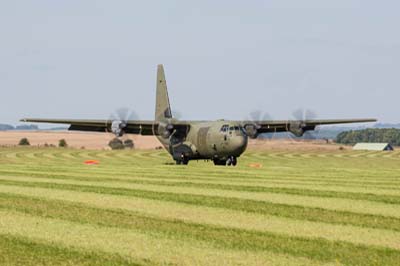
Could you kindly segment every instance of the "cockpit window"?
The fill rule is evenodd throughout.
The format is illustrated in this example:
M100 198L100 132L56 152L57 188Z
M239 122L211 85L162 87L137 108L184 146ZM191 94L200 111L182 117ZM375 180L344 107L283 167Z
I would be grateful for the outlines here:
M228 129L231 131L239 131L240 129L240 127L238 126L233 126Z
M236 132L234 131L238 132L243 131L243 128L239 126L235 126L223 125L220 131L223 132Z
M223 125L220 131L223 132L227 132L229 129L229 125Z

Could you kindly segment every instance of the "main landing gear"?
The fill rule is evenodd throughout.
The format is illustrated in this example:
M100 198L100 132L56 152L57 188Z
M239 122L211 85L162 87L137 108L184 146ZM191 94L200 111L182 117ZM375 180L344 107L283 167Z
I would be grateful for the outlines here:
M237 158L233 156L229 157L226 163L228 166L236 166L237 164Z
M237 158L233 156L229 156L231 157L227 157L229 158L225 160L218 159L214 159L214 165L221 166L236 166L237 164Z

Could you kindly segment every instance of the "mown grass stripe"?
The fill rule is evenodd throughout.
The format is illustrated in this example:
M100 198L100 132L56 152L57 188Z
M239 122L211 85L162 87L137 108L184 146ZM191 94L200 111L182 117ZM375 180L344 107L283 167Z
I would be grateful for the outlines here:
M98 193L103 194L120 195L168 201L176 202L200 206L205 206L230 209L253 213L271 215L295 219L337 224L351 225L400 231L400 219L392 217L388 217L339 211L334 211L318 208L312 208L293 205L280 204L235 198L229 198L214 196L208 196L151 191L135 189L115 188L96 186L34 182L20 182L5 180L0 180L0 184L27 187L34 187L49 188Z
M279 254L266 251L261 251L222 249L218 249L213 246L209 247L208 242L196 241L184 241L177 239L167 239L158 234L145 234L129 229L78 223L60 219L46 218L15 212L8 212L0 211L0 234L6 234L18 237L24 237L36 242L47 243L58 246L97 251L116 254L136 260L146 260L150 258L152 262L164 265L258 265L262 264L277 265L321 265L321 260L317 261L298 256L294 257L287 254Z
M219 208L214 208L182 204L173 202L167 202L155 200L122 196L99 194L88 192L81 192L53 189L16 187L10 186L0 186L0 192L16 196L29 197L34 197L35 199L54 200L60 200L70 202L77 204L84 204L92 207L104 209L117 209L127 211L131 211L147 216L156 217L160 219L177 220L184 221L190 223L198 223L212 225L220 227L275 233L310 238L322 238L333 241L344 241L358 244L379 246L397 249L400 249L400 232L378 229L364 228L346 225L337 225L300 220L296 220L274 216L250 213Z
M23 237L17 237L10 235L0 235L0 265L17 266L24 265L28 266L47 265L58 265L62 266L81 265L93 266L116 265L130 265L134 266L143 265L156 265L148 261L135 261L129 258L125 258L116 254L109 254L102 252L86 251L70 248L62 247L50 244L39 243Z
M57 164L47 164L44 168L38 168L34 165L28 166L25 164L18 165L14 164L10 166L9 170L14 171L18 169L23 170L26 172L31 172L42 169L48 173L52 171L55 172L63 172L67 171L73 174L73 172L80 168L80 169L97 175L112 174L119 176L128 174L134 177L152 177L157 176L157 172L163 170L163 178L179 178L192 179L215 180L223 180L237 181L256 182L274 180L291 181L295 180L313 181L317 182L324 181L336 181L345 183L352 180L357 180L360 182L379 182L379 180L391 181L395 184L399 185L400 173L393 177L396 170L387 171L372 169L366 172L362 172L351 169L351 171L336 171L336 168L322 168L317 171L310 171L306 170L301 176L298 170L294 170L297 165L293 165L290 167L274 167L272 166L267 169L260 171L248 170L244 171L239 169L234 171L228 169L216 171L212 171L202 168L195 167L196 171L189 176L185 175L186 171L178 168L166 167L157 168L156 172L149 172L150 167L137 167L135 164L135 173L128 172L132 166L128 164L122 164L117 168L108 168L103 165L99 168L91 168L83 167L81 163L77 164L71 163L61 166ZM172 168L175 171L167 171ZM3 166L2 169L7 170Z
M333 164L330 168L329 163L331 161L323 160L316 161L314 160L300 160L296 158L296 160L283 161L279 162L274 161L268 164L269 166L261 171L248 171L252 169L244 166L237 168L237 171L231 171L235 177L251 176L249 172L251 172L262 178L261 173L269 172L270 167L282 165L282 164L287 165L293 168L285 174L298 174L300 170L309 168L302 162L306 162L313 167L319 167L323 166L327 167L328 172L332 172L336 169L338 173L341 168L335 167L331 167L334 165L338 165L337 162L346 167L341 169L342 174L352 173L374 177L379 171L384 174L392 173L392 170L386 169L380 169L377 171L376 166L382 165L385 166L386 158L376 158L368 160L364 158L357 161L362 162L367 161L371 163L365 166L367 167L357 167L359 164L350 164L345 160L340 160L334 159L335 164ZM128 161L138 166L138 160L141 155L137 152L134 152L126 156L130 160L118 165L125 165ZM146 157L145 160L141 160L139 164L149 167L155 162L161 163L157 159L153 159L150 157ZM113 164L120 162L119 158L115 158L119 153L109 154ZM202 164L197 164L194 162L192 167L199 168L200 172L207 172L207 169L200 169ZM70 163L77 163L86 156L76 157L77 158L72 157L73 161ZM214 171L216 175L223 175L224 171ZM66 151L62 154L74 154L74 153ZM246 164L249 159L245 159L244 164ZM164 166L164 168L171 168L171 166ZM40 159L34 161L42 162ZM357 160L352 160L353 162Z
M390 204L400 204L400 196L394 195L384 195L381 188L375 189L370 188L364 190L367 191L363 193L357 192L344 192L330 189L333 187L329 186L330 190L326 190L327 184L324 185L325 190L317 189L319 190L312 189L317 185L297 184L291 183L277 184L273 183L265 184L242 185L238 184L228 184L228 182L208 181L209 182L193 180L189 181L176 179L170 180L151 178L121 178L117 177L113 178L107 177L102 177L78 174L78 175L53 173L36 173L5 171L0 171L0 174L11 174L15 176L47 178L86 181L117 182L135 184L144 184L170 186L176 186L196 188L217 189L235 191L280 193L294 195L309 196L329 198L339 198L346 199L363 200L379 202ZM391 189L386 192L390 193L394 189ZM374 194L378 191L378 194Z
M262 170L246 169L227 169L215 171L211 171L207 168L202 168L198 166L193 167L197 170L189 176L184 176L188 171L170 166L158 166L157 171L163 170L166 178L172 177L207 179L207 180L218 179L229 179L233 181L237 180L249 182L256 181L267 181L272 179L293 181L293 180L316 181L339 181L344 183L353 181L366 182L371 182L375 183L381 181L391 181L399 185L400 172L395 169L386 170L379 168L379 170L373 169L359 171L356 169L351 168L350 171L342 170L321 166L310 165L303 173L297 169L297 164L293 164L286 167L279 166L277 167L271 166ZM132 167L129 163L122 164L117 168L109 168L108 166L113 164L102 165L98 168L94 168L90 169L91 173L102 174L109 174L122 175L127 174ZM76 170L80 168L87 171L89 168L83 166L81 162L64 164L63 165L46 162L46 167L41 169L48 171L55 171L59 172ZM147 176L151 177L155 175L147 171L153 166L139 167L135 164L135 173L129 173L135 176ZM33 171L37 170L34 164L27 167L26 164L14 165L10 165L10 170L15 170L19 169ZM310 171L310 167L315 167L319 171ZM135 163L134 158L132 158L132 163ZM167 171L170 169L174 169L174 171Z
M180 221L168 220L142 216L131 212L101 209L58 201L41 200L25 197L18 197L2 194L1 199L1 208L11 209L38 216L61 219L73 222L95 224L102 226L132 229L148 233L153 232L173 239L178 238L187 238L199 241L207 241L210 245L220 248L260 251L268 251L276 253L282 253L328 262L336 260L345 264L352 264L369 265L368 262L375 261L379 258L381 262L392 263L400 259L400 251L375 247L358 245L344 242L336 242L319 239L311 239L287 236L263 232L223 228L209 225L185 223ZM354 252L358 252L359 258L354 258Z
M18 171L12 169L5 171L0 170L0 175L39 177L44 178L65 179L87 181L116 181L129 183L158 184L164 185L182 184L186 186L200 186L213 188L239 191L270 192L274 192L281 193L277 190L286 190L282 193L293 194L299 194L298 191L304 195L314 195L324 197L336 197L377 201L394 204L400 202L400 196L386 195L388 193L399 190L395 184L388 187L383 187L376 183L368 186L346 185L340 185L339 188L344 187L346 192L332 190L332 185L336 185L341 182L330 183L332 182L316 182L312 183L280 180L270 180L263 182L257 182L224 180L212 178L208 179L203 179L187 178L185 175L179 178L167 177L159 177L154 174L151 177L147 176L133 175L125 172L121 175L115 175L115 177L91 171L81 172L83 171L76 172L64 169L60 169L52 171L34 171L30 170ZM352 187L359 191L361 187L366 188L365 193L356 192L352 192ZM315 186L319 187L324 186L324 190L319 189L317 190L313 189ZM331 190L325 190L328 186ZM69 174L62 174L66 172Z
M147 184L119 182L104 182L82 181L65 179L39 178L13 177L0 177L0 180L6 180L22 182L38 182L64 184L82 185L93 186L98 186L114 188L122 188L161 192L169 192L181 194L191 194L205 196L222 196L228 198L235 198L259 201L280 204L292 205L315 208L319 208L336 211L341 211L359 213L378 215L394 217L400 218L400 205L386 204L378 202L357 200L353 200L337 198L326 198L298 195L282 194L276 193L236 191L198 188L174 186L151 185Z
M294 195L309 196L331 198L340 198L347 199L364 200L380 202L390 204L400 204L400 196L388 195L378 195L371 193L364 193L346 192L323 190L316 190L304 188L296 188L276 187L239 185L217 184L206 183L184 182L153 181L147 181L141 180L135 181L131 180L130 182L146 184L158 185L171 186L177 186L201 188L212 189L218 189L236 191L259 192L264 192L281 193Z

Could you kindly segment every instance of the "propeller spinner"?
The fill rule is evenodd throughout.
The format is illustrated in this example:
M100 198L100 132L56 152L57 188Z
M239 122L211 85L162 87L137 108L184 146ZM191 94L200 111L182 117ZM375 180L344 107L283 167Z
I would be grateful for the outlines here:
M253 123L245 125L244 130L245 128L246 133L251 139L255 139L257 138L259 134L258 130L260 129L260 125L257 124L258 121L272 120L270 115L267 113L263 113L262 111L258 110L254 111L249 114L250 120Z
M128 108L120 108L113 114L110 117L107 128L109 128L112 133L117 137L122 137L125 133L125 128L127 127L129 119L130 120L138 120L138 117L136 113Z

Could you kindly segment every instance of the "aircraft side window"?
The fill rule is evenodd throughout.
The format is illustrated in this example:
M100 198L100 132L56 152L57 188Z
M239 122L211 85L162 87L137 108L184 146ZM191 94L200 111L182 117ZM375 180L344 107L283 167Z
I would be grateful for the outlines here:
M229 130L229 126L227 125L223 125L221 129L221 132L227 132Z

